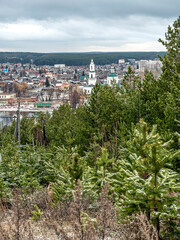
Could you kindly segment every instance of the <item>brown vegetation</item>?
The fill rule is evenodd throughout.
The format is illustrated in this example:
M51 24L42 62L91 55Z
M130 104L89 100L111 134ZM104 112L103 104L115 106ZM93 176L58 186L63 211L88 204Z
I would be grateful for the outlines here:
M0 240L27 240L50 239L54 240L58 239L67 240L92 240L109 239L116 240L114 239L127 240L157 240L157 235L154 227L144 214L135 215L123 222L118 222L119 216L117 215L115 207L109 194L109 187L107 183L102 189L102 192L99 199L92 206L90 200L83 196L83 190L80 181L78 181L76 189L73 194L73 200L69 202L55 204L50 200L46 189L28 195L23 193L19 189L14 189L13 196L11 201L2 201L0 206L1 210L0 215Z

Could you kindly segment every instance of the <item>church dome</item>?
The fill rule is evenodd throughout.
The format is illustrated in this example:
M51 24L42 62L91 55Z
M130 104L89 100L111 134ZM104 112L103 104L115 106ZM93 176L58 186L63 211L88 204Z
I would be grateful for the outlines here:
M117 74L112 72L107 76L110 77L117 77Z

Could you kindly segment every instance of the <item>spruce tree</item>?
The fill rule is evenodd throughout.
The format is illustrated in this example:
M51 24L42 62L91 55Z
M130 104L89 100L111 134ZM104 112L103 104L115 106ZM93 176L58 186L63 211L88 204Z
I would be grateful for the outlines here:
M46 79L45 86L48 87L50 86L49 80L47 76Z
M146 213L149 219L153 221L160 237L161 226L159 222L163 221L166 226L166 220L172 223L177 223L180 209L179 202L179 192L180 190L179 175L171 169L172 167L172 162L176 156L180 154L180 151L170 150L171 140L168 142L163 142L160 136L156 131L156 126L154 126L150 132L146 124L142 119L134 130L131 138L127 144L124 161L119 161L120 172L118 174L121 179L121 188L119 189L121 210L126 215L142 211ZM117 181L114 181L115 189L118 189ZM119 195L117 195L118 199Z

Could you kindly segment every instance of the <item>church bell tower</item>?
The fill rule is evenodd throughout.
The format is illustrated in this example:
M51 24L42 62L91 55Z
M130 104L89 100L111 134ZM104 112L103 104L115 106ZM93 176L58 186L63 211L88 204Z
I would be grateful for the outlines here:
M95 85L96 83L96 76L95 69L95 65L93 61L93 59L91 59L90 67L89 74L88 84L91 85Z

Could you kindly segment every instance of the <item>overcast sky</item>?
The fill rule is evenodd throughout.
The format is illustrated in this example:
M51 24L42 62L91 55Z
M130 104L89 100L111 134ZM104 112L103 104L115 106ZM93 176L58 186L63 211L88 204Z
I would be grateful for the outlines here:
M65 52L120 51L158 51L165 50L158 41L159 38L163 38L168 26L172 24L177 19L180 12L180 0L88 0L24 0L0 0L0 51L20 51L43 52Z

